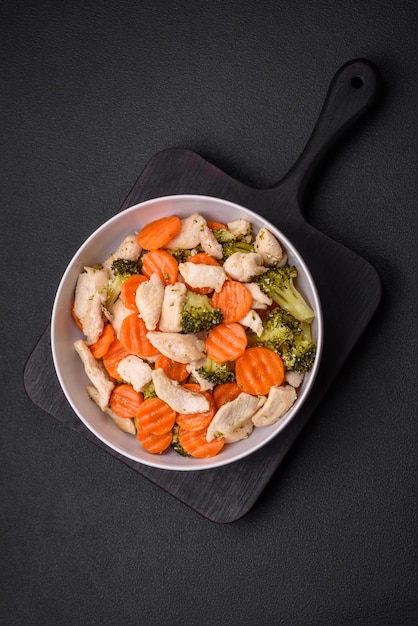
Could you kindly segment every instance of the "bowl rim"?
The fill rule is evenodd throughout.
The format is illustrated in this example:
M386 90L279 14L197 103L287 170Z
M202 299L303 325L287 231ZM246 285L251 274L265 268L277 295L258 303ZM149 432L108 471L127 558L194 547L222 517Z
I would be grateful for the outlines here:
M87 237L69 261L57 288L52 310L50 334L53 363L58 380L65 397L77 416L93 435L110 448L111 452L119 454L142 465L170 471L193 471L218 468L242 460L263 447L283 431L301 409L311 392L318 373L323 351L324 333L323 313L319 294L314 280L308 266L299 250L280 229L267 219L254 211L238 203L215 196L185 193L160 196L135 204L119 212L104 222ZM59 313L60 301L67 288L67 280L77 261L96 239L113 224L133 213L162 202L180 202L184 199L217 204L221 203L248 217L253 222L260 221L273 232L285 249L296 256L298 270L302 269L312 294L309 301L315 312L317 353L314 364L309 373L309 377L302 394L284 417L277 421L262 440L230 457L224 457L220 454L206 459L187 458L190 464L179 465L174 461L184 458L173 452L173 463L164 456L164 463L159 462L160 456L149 454L143 459L132 454L111 441L94 427L76 406L62 373L56 340L57 334L57 321ZM251 441L251 437L243 441Z

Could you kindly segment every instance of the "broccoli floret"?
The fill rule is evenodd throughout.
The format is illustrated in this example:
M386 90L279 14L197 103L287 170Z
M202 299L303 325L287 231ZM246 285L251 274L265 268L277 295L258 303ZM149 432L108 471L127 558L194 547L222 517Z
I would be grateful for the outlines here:
M236 239L232 232L226 229L227 228L222 228L220 229L215 229L214 228L213 233L217 241L221 244L228 243L226 242L236 241Z
M114 277L105 287L106 293L106 308L110 311L120 294L122 285L131 275L140 273L140 268L137 262L119 258L113 261L111 267Z
M276 303L300 321L311 322L314 317L314 313L295 286L293 281L298 275L298 271L296 267L290 266L274 267L268 270L257 278L257 282L261 290L267 295Z
M179 249L168 249L167 252L169 252L177 261L179 263L185 262L190 258L191 254L191 250L189 249L177 248Z
M211 306L210 301L207 295L198 294L187 290L185 303L181 315L182 332L187 333L196 333L202 331L209 331L215 326L223 321L223 315L221 310Z
M207 357L205 364L196 370L199 375L203 378L214 384L218 384L235 381L235 374L228 363L220 363L216 362L209 357Z
M179 427L180 426L176 425L173 428L171 446L175 452L182 456L187 457L191 456L181 445L179 441Z
M248 333L248 341L249 345L261 345L269 348L277 352L283 343L292 343L295 336L301 333L301 324L297 319L280 307L276 307L268 312L264 318L263 323L263 331L259 337L254 333Z
M143 400L145 400L149 398L154 398L158 396L156 396L155 387L153 381L150 381L144 388L142 391L143 395Z
M317 347L312 338L311 328L309 324L303 323L301 326L301 332L295 335L292 341L284 343L280 350L280 353L286 370L292 370L301 373L307 372L312 366L315 360Z

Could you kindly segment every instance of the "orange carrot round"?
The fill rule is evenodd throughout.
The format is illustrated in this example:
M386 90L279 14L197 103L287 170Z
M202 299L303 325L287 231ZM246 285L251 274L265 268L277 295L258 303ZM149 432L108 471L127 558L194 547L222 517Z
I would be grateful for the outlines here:
M122 380L122 379L117 370L117 367L120 361L125 358L130 354L123 346L118 338L115 338L103 358L103 364L110 376L116 380Z
M228 402L232 401L237 398L242 391L236 382L229 382L216 385L213 390L213 395L216 406L219 408Z
M144 321L135 313L133 313L124 318L119 333L120 342L127 352L130 354L142 357L150 357L159 354L158 350L151 344L147 337L147 330Z
M147 281L147 277L141 274L133 274L122 284L121 289L120 298L125 307L136 312L138 312L135 299L136 291L140 284Z
M207 429L205 428L198 430L186 430L180 427L179 432L179 443L192 457L199 458L207 458L212 457L219 453L224 446L224 438L222 437L216 438L209 442L206 441L206 437Z
M238 323L221 323L210 331L206 340L206 349L209 356L216 362L222 363L235 360L243 354L247 345L247 336L244 327Z
M171 432L176 420L176 412L165 402L157 397L149 398L142 402L136 414L137 422L137 429L138 437L145 438L148 434L161 435Z
M91 352L96 359L99 359L105 356L110 346L113 342L115 337L115 333L113 327L110 323L106 323L104 327L103 331L97 342L89 346Z
M227 225L223 223L216 221L212 221L208 220L207 222L207 226L212 230L222 230L220 229L228 230Z
M210 407L205 413L185 414L177 414L176 421L180 428L187 430L200 430L208 427L216 412L216 406L211 391L201 391L200 393L208 399ZM192 389L188 384L183 386L195 392L196 390L193 385Z
M111 394L109 402L110 407L114 413L123 418L131 418L135 417L143 401L143 395L135 391L131 385L126 384L122 384L115 387Z
M252 304L252 296L248 289L239 281L229 280L231 281L225 281L220 292L215 292L212 298L212 306L215 308L220 308L224 316L225 323L237 322L250 311Z
M173 360L166 356L161 354L155 362L155 367L163 369L164 373L172 380L182 383L188 378L189 374L187 370L186 365Z
M162 281L167 284L173 285L177 281L178 273L178 264L175 258L170 253L165 250L153 250L144 255L142 267L143 274L149 279L153 273L157 273Z
M181 231L181 222L179 217L175 216L166 216L153 221L144 226L137 235L137 241L142 248L146 250L155 250L163 247L167 245L171 239L175 237Z
M160 454L166 450L170 446L172 439L172 435L171 431L160 435L155 435L151 433L144 435L137 431L137 438L141 443L144 449L148 452L154 454Z
M278 386L282 384L284 377L284 366L281 357L275 352L267 348L255 346L247 349L242 356L237 359L235 366L236 380L239 387L245 392L254 395L264 395L268 394L272 386Z

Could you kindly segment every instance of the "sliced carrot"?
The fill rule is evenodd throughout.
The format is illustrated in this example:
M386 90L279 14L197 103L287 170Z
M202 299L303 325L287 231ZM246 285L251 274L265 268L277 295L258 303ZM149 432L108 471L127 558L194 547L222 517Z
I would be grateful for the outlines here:
M137 235L137 241L142 248L146 250L155 250L163 247L181 231L181 222L179 217L175 216L166 216L153 221L144 226Z
M250 291L239 281L229 280L231 281L225 281L220 292L215 292L212 299L212 306L215 308L220 308L224 316L224 322L227 323L237 322L250 311L252 304L252 297Z
M168 252L164 250L153 250L144 255L142 267L143 274L149 279L153 273L157 273L163 282L172 285L176 282L178 275L178 264L175 258Z
M146 451L153 454L160 454L166 450L170 446L172 439L172 435L171 431L160 435L155 435L151 433L146 435L142 435L137 432L137 437Z
M172 431L176 418L176 412L165 402L157 397L149 398L142 402L136 414L137 422L137 436L144 438L149 434L158 435L162 435Z
M222 363L229 361L233 361L243 354L247 345L247 336L244 327L238 323L221 323L210 331L206 340L206 349L209 356L215 361Z
M96 359L99 359L105 356L110 346L113 342L115 337L115 333L113 327L110 323L106 323L104 327L103 331L97 342L89 346L91 352Z
M138 312L135 300L136 290L140 284L147 281L147 277L141 274L133 274L123 283L121 289L120 298L126 308Z
M209 221L211 220L207 221L207 225L210 229L215 230L219 230L223 229L228 230L227 225L223 223L216 221Z
M213 390L213 395L216 406L219 408L225 404L237 398L242 391L236 382L229 382L227 383L222 383L215 386Z
M119 334L120 341L125 350L130 354L142 357L150 357L159 354L158 350L151 344L146 335L148 331L146 328L145 323L135 312L125 317L122 322Z
M155 367L163 369L164 373L172 380L182 383L188 378L189 374L187 370L186 365L173 360L166 356L161 354L155 362Z
M110 407L114 413L123 418L131 418L135 417L143 401L143 395L134 390L132 386L127 384L122 384L115 387L111 394L109 402Z
M202 264L206 265L219 266L218 261L213 257L206 253L198 253L192 256L186 261L195 264ZM198 288L187 285L188 290L192 291L199 294L206 295L214 291L212 287L204 287Z
M277 386L282 384L284 377L284 366L281 357L275 352L267 348L255 346L247 349L242 356L237 359L235 366L236 380L238 385L243 391L253 395L267 395L272 386Z
M109 347L103 359L103 364L110 376L116 380L122 380L122 379L117 370L117 367L120 361L125 358L130 354L123 346L118 338L115 338L111 345Z
M187 414L177 414L176 421L180 428L187 430L199 430L207 428L212 420L216 412L216 405L212 393L209 391L201 391L199 392L208 399L210 405L209 410L203 413ZM184 385L185 388L191 388L187 385ZM195 390L193 387L191 390Z
M74 307L74 301L71 308L71 314L75 323L80 330L83 330L83 327L81 321L77 315L75 314Z
M216 438L209 442L206 441L206 437L207 429L205 428L198 430L186 430L180 427L179 432L179 443L192 457L199 458L205 458L212 457L219 453L224 446L224 438L222 437Z

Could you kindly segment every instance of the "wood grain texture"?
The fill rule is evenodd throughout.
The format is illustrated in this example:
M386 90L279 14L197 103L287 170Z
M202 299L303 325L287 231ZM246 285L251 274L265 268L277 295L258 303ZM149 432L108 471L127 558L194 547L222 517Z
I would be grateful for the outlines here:
M323 307L325 343L321 365L312 391L302 408L285 430L267 445L242 461L204 472L175 472L147 467L119 455L100 442L80 421L69 406L56 378L52 360L48 326L28 359L24 374L25 387L31 400L70 428L78 432L213 522L226 523L239 519L249 511L311 416L370 320L380 301L381 285L377 273L367 261L322 233L309 224L303 213L303 198L315 172L336 141L371 107L379 93L379 72L366 60L355 60L343 66L332 80L322 111L307 146L294 166L279 183L268 189L254 189L234 179L194 152L182 149L167 149L155 155L148 163L123 203L121 211L137 203L159 196L188 193L220 197L242 205L258 213L276 225L296 246L309 266L317 287Z

